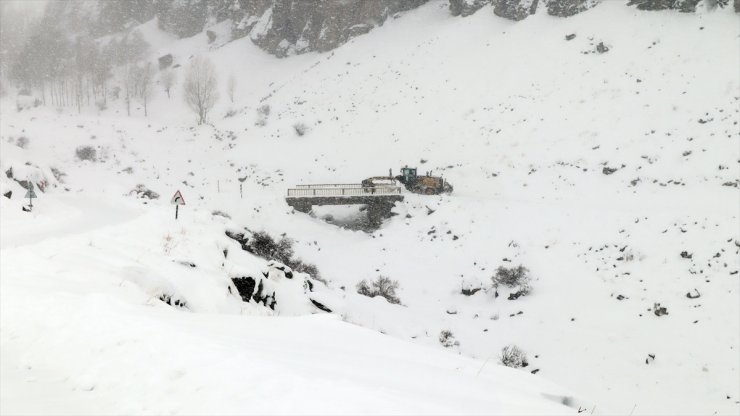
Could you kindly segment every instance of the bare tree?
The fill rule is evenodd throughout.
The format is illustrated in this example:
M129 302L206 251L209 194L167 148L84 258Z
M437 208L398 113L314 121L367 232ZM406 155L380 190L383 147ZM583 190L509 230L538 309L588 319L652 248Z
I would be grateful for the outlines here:
M233 73L231 73L228 80L227 88L227 92L231 103L235 102L234 101L234 95L236 84L236 80Z
M184 84L185 100L188 105L198 116L198 124L202 124L206 122L208 113L213 107L218 98L217 83L214 66L209 60L197 56L189 65Z
M144 114L146 118L148 116L147 105L148 100L151 93L151 86L153 78L154 72L151 62L147 62L142 66L138 68L138 74L137 79L139 96L142 100L144 109Z
M136 66L132 64L127 64L123 71L125 71L123 79L125 94L125 100L128 117L131 115L130 110L130 106L131 98L135 95L136 81Z
M170 68L161 73L160 78L160 82L165 92L166 92L169 100L170 97L170 92L175 83L175 73Z

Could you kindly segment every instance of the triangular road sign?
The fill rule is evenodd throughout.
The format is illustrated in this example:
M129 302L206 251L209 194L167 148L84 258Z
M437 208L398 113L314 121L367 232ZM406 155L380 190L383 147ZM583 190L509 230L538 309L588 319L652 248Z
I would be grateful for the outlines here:
M35 198L37 197L34 190L31 188L32 189L28 189L26 193L25 198Z
M185 205L185 201L178 189L175 194L173 196L171 200L171 204L176 205Z

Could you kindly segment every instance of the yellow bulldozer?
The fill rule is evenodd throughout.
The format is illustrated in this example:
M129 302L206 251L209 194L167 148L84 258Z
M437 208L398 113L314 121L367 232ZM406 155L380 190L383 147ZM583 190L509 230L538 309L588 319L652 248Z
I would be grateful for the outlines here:
M426 175L417 175L417 168L401 167L401 175L393 176L391 170L388 177L374 177L366 179L362 181L362 186L366 188L379 186L387 184L387 181L397 181L404 185L408 191L419 194L432 195L436 195L444 193L451 193L453 188L444 178L431 175L431 172L427 172Z

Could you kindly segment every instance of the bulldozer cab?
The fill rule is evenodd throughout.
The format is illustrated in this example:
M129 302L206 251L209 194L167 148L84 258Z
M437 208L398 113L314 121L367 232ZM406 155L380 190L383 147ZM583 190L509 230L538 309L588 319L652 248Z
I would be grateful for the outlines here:
M418 169L414 168L403 167L402 169L401 167L401 174L403 178L406 183L410 183L416 180L417 176L417 170Z

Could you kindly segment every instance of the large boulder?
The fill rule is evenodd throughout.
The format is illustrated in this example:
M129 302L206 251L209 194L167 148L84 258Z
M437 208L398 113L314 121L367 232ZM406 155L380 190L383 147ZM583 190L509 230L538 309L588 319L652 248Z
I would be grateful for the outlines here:
M484 6L491 3L492 0L450 0L449 8L450 12L453 16L460 16L465 17L473 14Z
M498 0L494 5L494 14L501 17L516 21L519 21L524 19L530 15L535 13L539 2L539 0Z

